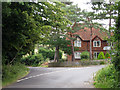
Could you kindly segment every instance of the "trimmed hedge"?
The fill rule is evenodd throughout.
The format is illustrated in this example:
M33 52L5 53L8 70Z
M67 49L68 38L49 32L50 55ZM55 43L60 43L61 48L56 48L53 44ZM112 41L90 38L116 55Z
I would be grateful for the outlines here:
M83 51L85 52L82 52L80 56L81 56L81 59L89 59L89 52L87 51Z
M105 54L105 58L109 58L110 56L110 54L108 52Z
M102 52L100 52L98 56L98 59L105 59L104 53Z

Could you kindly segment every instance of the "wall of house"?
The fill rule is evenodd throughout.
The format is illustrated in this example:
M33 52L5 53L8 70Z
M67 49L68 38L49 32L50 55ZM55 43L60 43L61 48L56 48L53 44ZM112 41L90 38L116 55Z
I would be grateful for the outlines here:
M102 49L106 46L107 46L107 41L103 41L101 40L101 47L93 47L93 40L92 42L92 57L94 54L94 52L100 52L98 53L103 52L105 55L107 51ZM89 53L90 49L90 41L85 41L81 40L81 48L80 46L78 52L88 51ZM67 55L67 60L72 60L72 55ZM99 40L101 39L95 38L97 39L93 39L95 40Z

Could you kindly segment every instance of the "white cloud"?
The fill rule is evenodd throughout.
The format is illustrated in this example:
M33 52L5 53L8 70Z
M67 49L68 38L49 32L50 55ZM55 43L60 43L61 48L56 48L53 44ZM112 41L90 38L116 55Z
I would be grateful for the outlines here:
M70 0L74 3L72 4L78 4L78 8L79 7L83 10L84 9L88 11L92 11L91 6L92 5L86 3L92 1L90 0Z

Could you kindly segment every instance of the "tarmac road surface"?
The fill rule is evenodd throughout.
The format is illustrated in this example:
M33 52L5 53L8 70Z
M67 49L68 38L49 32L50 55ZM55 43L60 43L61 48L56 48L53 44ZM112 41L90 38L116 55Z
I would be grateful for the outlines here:
M95 73L97 71L102 68L106 66L107 65L99 65L95 66L81 67L79 67L72 68L68 67L51 68L35 67L29 67L30 69L30 73L25 77L19 80L15 83L6 87L7 88L94 88L94 86L92 84L93 80L93 76Z

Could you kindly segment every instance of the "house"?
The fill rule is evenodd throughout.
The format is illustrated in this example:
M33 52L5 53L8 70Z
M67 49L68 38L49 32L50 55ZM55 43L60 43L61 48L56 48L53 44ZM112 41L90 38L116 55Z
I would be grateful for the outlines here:
M74 47L77 48L78 48L78 50L74 52L75 60L80 60L80 55L83 51L87 51L90 52L90 36L91 30L90 29L85 27L86 28L76 31L78 32L76 32L72 34L77 34L76 38L75 36L76 39L73 43ZM106 38L108 37L107 33L102 31L99 29L92 28L92 54L93 58L97 58L99 53L102 52L103 52L105 55L107 51L108 50L104 49L107 45L108 47L108 44ZM70 60L72 59L72 55L67 55L67 59Z

